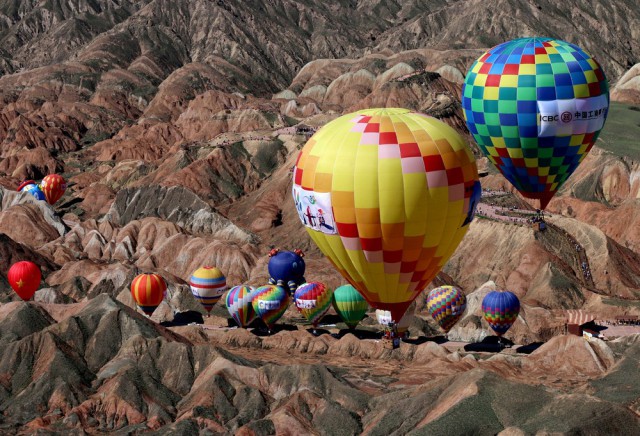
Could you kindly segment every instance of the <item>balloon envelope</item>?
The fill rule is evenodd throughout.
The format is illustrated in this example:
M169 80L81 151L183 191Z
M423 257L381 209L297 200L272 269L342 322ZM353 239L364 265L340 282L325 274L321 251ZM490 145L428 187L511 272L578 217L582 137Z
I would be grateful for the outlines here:
M466 298L463 292L455 286L441 286L430 291L428 295L426 305L429 312L434 319L446 333L448 332L462 316L466 308Z
M252 301L252 306L257 316L263 320L266 325L270 328L280 319L285 312L290 301L289 293L283 287L274 285L266 285L257 288L254 293Z
M304 275L306 266L302 256L290 251L278 251L277 253L271 256L268 265L269 274L273 284L290 287L290 291L294 292L297 285L304 282ZM291 282L294 286L289 286Z
M240 327L246 327L255 319L256 315L252 306L252 301L254 290L252 287L243 285L232 287L227 294L225 302L229 313L235 321Z
M483 152L524 197L540 200L540 207L544 209L553 196L585 157L595 143L607 117L609 102L609 84L601 67L591 56L575 45L563 41L546 38L522 38L498 45L481 56L471 67L467 74L462 91L462 107L469 130Z
M44 177L40 185L41 190L44 192L47 202L52 205L56 203L60 199L64 193L67 187L66 183L63 177L57 174L52 174Z
M296 307L315 328L318 324L327 312L331 306L332 297L333 291L328 287L322 283L318 282L304 283L297 287L294 295Z
M344 285L337 288L334 292L332 298L332 303L335 311L340 316L347 326L351 329L355 328L362 319L368 310L369 306L363 296L351 285Z
M46 196L38 186L38 185L34 184L25 185L22 189L23 192L27 192L29 193L37 199L42 201L46 201Z
M215 303L220 300L227 288L226 279L222 272L217 267L211 266L205 266L196 270L189 279L190 288L193 295L203 306L207 312L210 312Z
M157 274L140 274L134 278L131 284L131 292L135 302L144 313L150 316L163 300L167 285L163 278Z
M492 291L486 295L482 302L482 310L485 319L493 330L500 336L507 332L517 318L520 310L520 303L518 297L510 291Z
M403 109L370 109L342 116L323 127L309 140L299 155L293 174L293 198L299 217L312 239L340 272L374 308L389 310L395 322L400 319L410 304L436 275L453 253L465 234L474 212L472 198L475 186L479 185L476 163L471 151L456 131L437 119Z
M384 327L387 327L394 319L390 311L378 309L375 312L377 322ZM400 319L396 327L398 333L402 334L408 331L412 320L415 315L411 314L405 313Z
M39 286L41 281L41 272L39 267L31 261L21 261L12 265L8 272L7 277L9 284L22 300L27 301L32 298Z

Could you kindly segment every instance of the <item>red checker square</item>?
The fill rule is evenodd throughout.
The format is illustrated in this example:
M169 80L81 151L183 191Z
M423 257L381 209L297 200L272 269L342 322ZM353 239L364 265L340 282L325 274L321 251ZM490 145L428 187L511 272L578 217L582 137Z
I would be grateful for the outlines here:
M522 55L521 60L521 64L535 64L535 55Z
M479 60L480 62L484 62L490 55L490 53L485 53Z
M541 43L544 45L542 46L547 47L552 47L552 45L547 41Z
M485 86L488 87L497 87L500 85L500 81L501 75L493 74L489 74L486 81Z
M497 156L492 156L493 160L493 163L497 166L501 166L503 163L501 158Z
M512 158L512 162L514 166L519 167L524 167L526 166L524 158Z
M395 132L381 132L380 135L380 145L389 144L398 144L398 142L397 137Z
M392 251L385 251L387 250L383 251L383 261L386 263L397 263L401 262L402 258L402 250Z
M296 167L295 176L294 180L295 184L300 185L301 185L302 180L303 172L302 170Z
M421 154L420 149L417 143L407 143L403 144L400 144L400 150L401 156L402 158L411 157L421 157Z
M371 119L373 117L369 116L362 116L362 118L357 122L360 123L368 123Z
M508 150L508 148L502 147L496 147L495 149L499 156L502 157L509 158L510 156Z
M587 144L592 142L593 141L594 133L586 133L582 142L583 144Z
M538 172L537 168L527 168L527 174L530 176L536 177L538 176Z
M357 225L354 223L339 223L338 221L337 225L337 229L340 236L345 237L358 237L358 232Z
M602 68L596 68L594 71L598 80L601 81L603 81L605 78L603 73L601 69Z
M425 169L427 172L443 170L445 169L444 163L440 155L432 155L423 157L424 161Z
M379 127L380 127L379 123L369 123L365 128L364 132L371 133L375 133L379 132Z
M454 168L447 170L447 176L449 185L456 185L464 183L464 177L462 169L458 167L459 168Z
M601 90L600 83L598 82L588 83L589 93L589 95L593 96L597 96L601 94Z
M411 280L411 282L415 282L421 280L423 276L425 271L423 270L415 270L413 274Z
M380 238L360 238L360 242L363 250L368 251L378 251L382 250L382 239Z
M410 273L414 272L417 265L417 261L411 261L407 262L402 262L401 265L401 273Z
M546 48L542 47L536 47L535 50L535 54L547 54Z
M482 65L478 72L478 74L488 74L491 68L492 64L488 63L486 63Z
M506 64L504 67L503 71L503 75L518 75L519 73L519 64Z
M539 183L542 184L547 184L547 176L539 176L538 179L539 179Z

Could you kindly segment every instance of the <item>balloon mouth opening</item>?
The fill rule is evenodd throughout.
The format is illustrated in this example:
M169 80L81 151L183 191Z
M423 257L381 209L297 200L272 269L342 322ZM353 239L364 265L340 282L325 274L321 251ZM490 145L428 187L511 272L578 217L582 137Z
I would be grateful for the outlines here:
M540 204L540 209L542 210L546 209L547 206L555 194L555 192L551 192L545 191L547 192L522 192L523 197L535 200L539 200Z

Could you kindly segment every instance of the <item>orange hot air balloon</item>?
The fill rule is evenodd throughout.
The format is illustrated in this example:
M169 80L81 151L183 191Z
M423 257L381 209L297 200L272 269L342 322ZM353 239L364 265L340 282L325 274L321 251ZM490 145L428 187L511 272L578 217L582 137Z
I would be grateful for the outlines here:
M28 261L21 261L12 265L8 272L7 277L10 285L23 301L27 301L33 297L40 284L41 278L41 272L38 266L32 262Z
M157 274L140 274L132 281L131 288L132 295L138 306L146 315L150 316L163 300L167 285L163 278Z
M56 203L62 196L66 190L67 185L63 177L57 174L46 175L42 181L40 185L40 189L44 192L47 202L52 205Z

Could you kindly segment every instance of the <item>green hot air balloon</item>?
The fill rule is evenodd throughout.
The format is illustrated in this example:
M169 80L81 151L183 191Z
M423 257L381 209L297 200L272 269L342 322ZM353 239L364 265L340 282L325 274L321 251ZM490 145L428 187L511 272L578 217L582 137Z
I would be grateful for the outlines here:
M368 303L364 298L352 285L348 284L339 287L334 291L332 301L333 306L336 312L350 329L354 329L366 313L369 307Z

